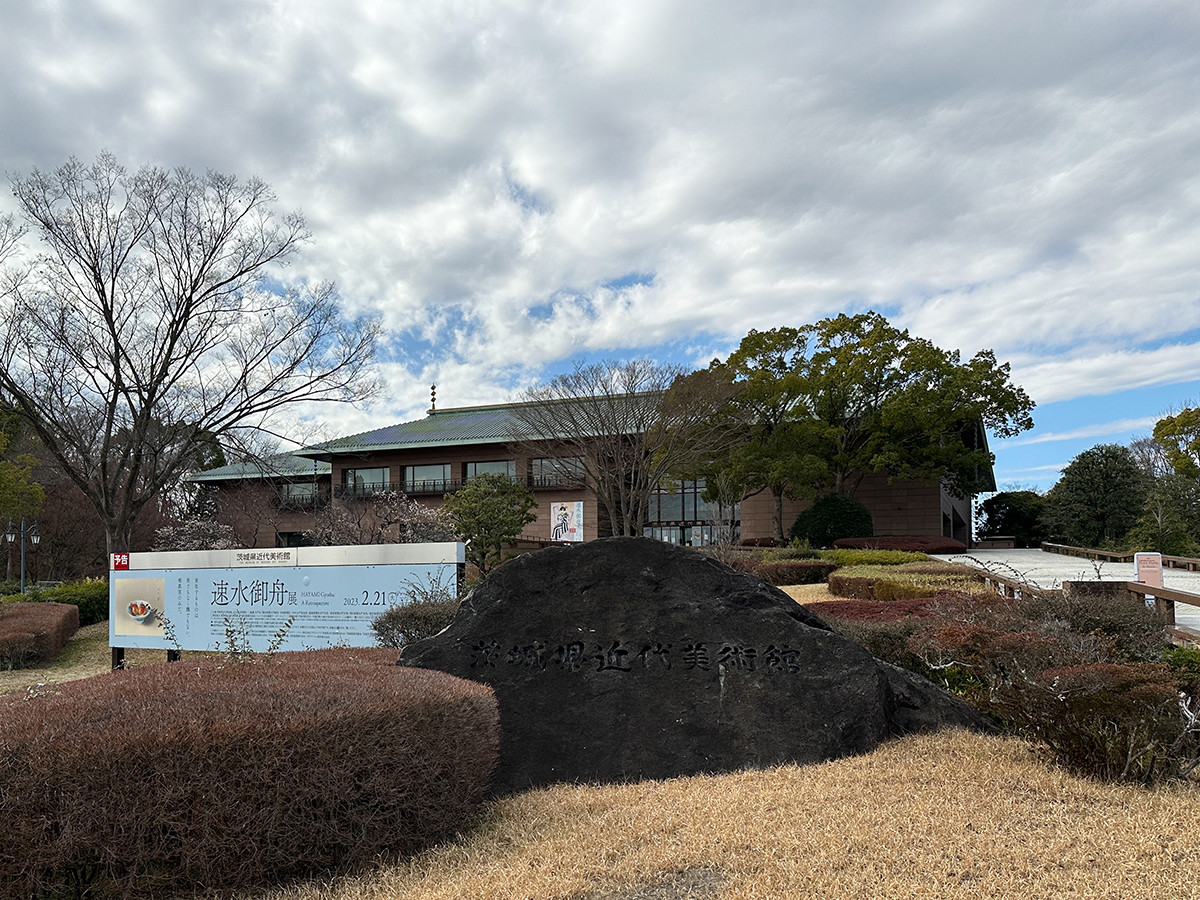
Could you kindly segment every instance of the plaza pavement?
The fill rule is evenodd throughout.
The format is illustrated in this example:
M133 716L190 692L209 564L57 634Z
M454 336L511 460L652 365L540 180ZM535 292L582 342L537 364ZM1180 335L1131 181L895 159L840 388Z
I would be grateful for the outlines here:
M1135 581L1132 563L1104 562L1046 552L1039 549L990 550L974 549L962 554L936 556L942 560L971 564L999 575L1018 579L1035 587L1056 588L1064 581ZM1163 583L1165 587L1200 594L1200 572L1163 568ZM1176 624L1200 630L1200 608L1175 603Z

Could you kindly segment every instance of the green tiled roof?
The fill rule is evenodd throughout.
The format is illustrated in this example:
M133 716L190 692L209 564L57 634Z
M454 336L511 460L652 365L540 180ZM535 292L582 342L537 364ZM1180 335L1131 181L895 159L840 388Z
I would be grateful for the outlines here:
M530 434L528 426L523 424L513 412L523 404L505 404L432 410L423 418L333 440L296 451L297 455L313 458L327 458L333 455L435 446L512 442L515 436L534 438L547 436Z
M493 443L511 440L516 421L512 415L513 405L499 405L461 408L432 411L423 419L395 424L374 430L336 439L299 450L299 454L315 457L331 454L348 453L433 445L454 445L472 443Z
M191 482L255 480L271 478L301 478L331 474L330 463L289 454L279 454L259 460L235 463L191 475L186 479Z

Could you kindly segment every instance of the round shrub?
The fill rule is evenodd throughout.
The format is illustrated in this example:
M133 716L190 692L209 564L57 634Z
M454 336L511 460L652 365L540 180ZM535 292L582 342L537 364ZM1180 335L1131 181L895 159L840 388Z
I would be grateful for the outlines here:
M109 586L106 580L98 579L68 584L45 590L34 588L28 590L26 594L16 594L9 598L12 602L48 602L70 604L79 608L80 627L85 627L108 619L109 611Z
M436 672L395 666L393 651L342 649L280 654L238 663L209 658L116 672L59 686L49 693L0 699L0 816L6 839L0 843L0 898L22 898L45 895L160 896L168 892L257 887L325 873L350 871L421 847L457 829L483 796L498 756L498 712L491 688Z
M830 493L820 498L808 509L800 513L788 534L793 539L807 542L820 547L829 547L839 538L859 538L873 536L873 521L870 513L864 505L853 499Z
M381 647L400 649L411 643L436 635L451 624L459 606L458 598L451 597L446 599L415 600L406 604L392 607L373 620L371 626Z

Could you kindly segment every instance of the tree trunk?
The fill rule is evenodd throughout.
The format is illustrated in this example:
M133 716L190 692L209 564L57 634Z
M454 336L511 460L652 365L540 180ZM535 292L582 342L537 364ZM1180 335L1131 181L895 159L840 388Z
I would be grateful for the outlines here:
M775 539L779 541L785 541L784 532L782 526L783 518L783 486L772 486L772 526Z

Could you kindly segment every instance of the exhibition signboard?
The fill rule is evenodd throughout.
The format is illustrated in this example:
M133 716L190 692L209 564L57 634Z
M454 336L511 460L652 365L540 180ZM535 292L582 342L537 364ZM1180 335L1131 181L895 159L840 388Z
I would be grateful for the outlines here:
M326 547L130 553L113 554L110 563L110 647L203 651L228 647L231 635L241 648L299 650L333 646L372 647L376 642L370 623L388 608L408 602L410 587L438 582L454 591L460 566L466 562L463 543L427 543Z

